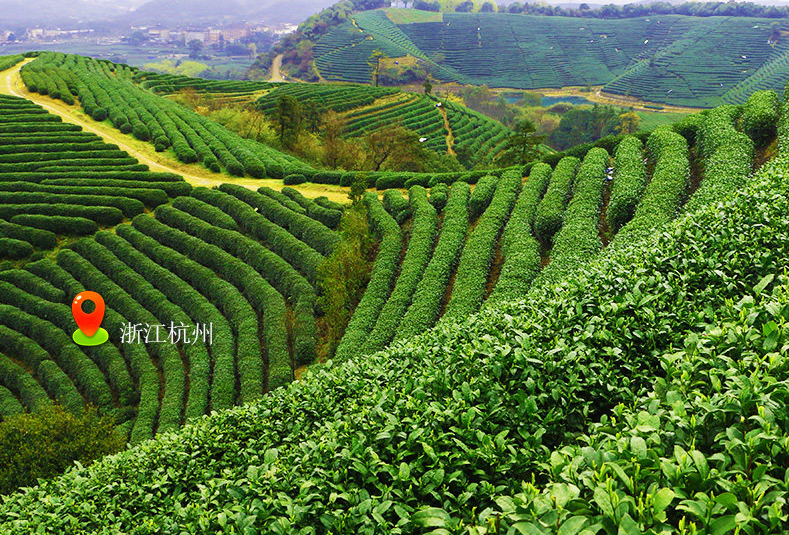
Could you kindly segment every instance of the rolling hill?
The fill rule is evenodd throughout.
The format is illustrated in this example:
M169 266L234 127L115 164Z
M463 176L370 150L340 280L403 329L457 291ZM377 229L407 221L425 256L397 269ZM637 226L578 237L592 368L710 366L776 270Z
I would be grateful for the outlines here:
M133 447L2 499L0 531L10 533L584 533L781 532L787 525L785 479L789 433L786 321L789 313L785 260L789 253L789 203L785 178L789 170L789 105L772 90L751 93L742 105L724 105L636 136L618 136L519 167L447 174L367 173L368 188L354 208L304 196L297 188L270 189L271 180L297 171L315 182L350 183L360 174L317 170L261 143L250 142L161 95L178 87L255 94L264 110L280 92L350 114L365 110L348 127L362 129L390 119L376 102L394 96L405 101L394 117L416 118L430 97L352 85L275 85L160 78L121 65L77 56L42 54L19 70L31 100L59 104L49 110L21 96L0 96L0 419L59 403L76 412L88 402L114 416ZM362 206L374 243L360 300L352 308L332 359L313 365L295 382L300 367L313 363L323 338L320 271L349 238L343 221ZM111 343L83 349L70 341L75 326L68 306L75 294L88 288L103 294ZM76 116L142 148L168 154L187 171L212 173L222 184L208 189L172 173L152 172L133 155L68 121ZM119 336L125 324L212 326L213 338L140 343ZM474 125L465 139L484 147L495 124ZM22 57L0 59L0 66L15 74Z
M497 13L431 13L421 17L395 10L374 10L355 13L345 22L333 27L316 41L313 53L315 67L324 79L369 83L371 79L368 57L376 48L391 58L413 56L437 79L495 87L531 89L571 86L602 86L605 92L652 102L710 108L725 103L742 103L750 92L760 89L782 90L789 77L789 71L782 67L789 57L789 44L784 35L784 22L768 19L737 17L696 17L668 15L612 20Z
M777 532L787 522L781 508L787 441L785 323L789 308L783 268L789 227L785 179L788 167L785 112L778 130L779 155L752 176L753 148L774 147L778 99L769 92L754 94L744 107L723 106L676 126L657 129L644 144L627 136L610 154L598 146L581 157L566 156L554 167L537 163L524 182L519 170L481 179L472 192L464 182L363 198L379 245L371 277L332 364L317 367L301 380L262 397L260 350L288 350L287 290L314 265L287 258L331 230L318 220L322 213L293 191L260 193L231 184L167 194L171 201L130 221L104 221L107 230L58 246L55 256L2 270L3 411L34 407L55 395L60 384L77 403L90 387L105 392L111 406L124 386L140 385L140 406L128 412L134 430L159 422L156 439L6 498L0 506L0 525L5 532L680 532L685 525L714 526L720 533L753 525L753 532ZM147 354L157 345L110 345L88 356L61 340L72 327L65 317L71 293L85 287L102 290L111 321L210 318L226 332L211 345L189 345L187 360ZM38 127L35 137L69 136L96 142L22 99L2 98L0 127L7 139ZM15 191L26 170L12 155L44 152L12 142L0 182ZM176 431L185 410L221 400L253 402L198 419ZM32 192L51 196L46 206L58 206L61 180L29 180ZM123 360L164 373L122 379ZM2 224L31 239L36 234L27 220ZM754 502L752 490L757 485L773 497ZM195 365L211 361L214 373L199 375ZM2 199L4 213L14 208L16 192ZM263 263L298 272L288 278ZM309 219L322 232L302 233Z

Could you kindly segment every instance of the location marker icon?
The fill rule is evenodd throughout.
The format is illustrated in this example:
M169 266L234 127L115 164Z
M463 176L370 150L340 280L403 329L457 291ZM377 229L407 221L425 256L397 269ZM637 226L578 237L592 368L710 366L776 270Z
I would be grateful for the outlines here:
M100 327L105 311L105 304L103 299L100 294L92 291L84 291L77 295L72 302L72 313L79 329L73 333L72 337L75 343L85 346L92 346L99 345L107 341L109 336L106 330ZM94 304L94 308L93 312L88 313L83 310L83 305L89 301Z

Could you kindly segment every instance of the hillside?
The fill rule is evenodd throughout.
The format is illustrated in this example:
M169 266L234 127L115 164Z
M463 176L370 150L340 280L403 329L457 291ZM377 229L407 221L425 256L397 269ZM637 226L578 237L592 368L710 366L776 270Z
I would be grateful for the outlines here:
M78 103L91 118L110 124L123 134L131 134L137 140L153 144L157 153L171 154L180 162L187 164L199 162L210 171L226 176L281 179L290 174L301 174L311 179L318 171L298 159L257 142L246 140L205 118L157 95L168 95L185 90L219 96L226 101L253 101L257 108L270 115L281 95L296 97L304 109L312 108L319 117L329 111L340 112L345 123L343 137L353 140L392 124L399 124L415 132L425 146L439 154L460 154L465 167L491 166L511 131L500 123L466 107L431 96L409 93L393 89L344 84L306 84L208 80L141 71L130 67L73 55L44 53L21 69L22 81L29 91L56 98L70 105ZM338 183L341 172L328 172L339 177L317 181ZM120 110L122 99L135 104L128 109ZM371 173L372 184L387 173Z
M554 167L535 165L524 183L518 171L505 171L499 180L481 180L472 192L463 181L428 192L415 185L407 201L394 189L383 200L368 192L364 200L380 244L370 282L333 364L316 368L301 380L243 407L221 412L27 491L5 498L0 508L1 527L9 533L181 532L452 533L560 532L651 533L698 531L774 533L786 527L784 478L788 422L784 325L789 307L784 274L789 208L784 180L789 164L783 151L751 177L752 150L773 144L777 101L773 94L755 94L744 108L722 107L696 120L652 133L645 147L629 136L614 151L612 183L606 187L609 153L597 147L578 160L568 156ZM226 257L221 250L246 241L231 226L249 230L234 207L254 201L258 220L280 221L294 233L297 208L283 197L230 187L196 191L133 221L59 251L56 262L44 260L6 272L3 296L21 310L34 294L54 311L65 308L57 287L74 291L76 280L104 285L108 309L145 314L178 313L179 302L210 298L228 322L258 295L253 289L269 272L247 279L255 255ZM4 99L6 114L44 115L16 99ZM489 295L491 258L501 253L504 263ZM435 329L448 276L454 272L454 288ZM554 244L543 271L539 239ZM401 227L389 213L407 209L408 227ZM241 354L235 359L241 380L251 372ZM786 114L777 141L786 150ZM615 232L605 251L601 227ZM215 344L211 358L228 358ZM55 315L29 306L27 314ZM194 302L185 311L211 310ZM704 176L693 176L698 162Z
M712 107L725 103L742 103L754 89L782 90L789 77L788 71L783 66L789 56L783 21L750 17L694 17L678 15L661 15L613 20L500 13L441 13L416 16L396 10L375 10L353 13L347 21L332 27L316 41L311 53L319 76L329 80L369 83L372 78L368 58L374 49L392 58L414 57L419 66L438 80L506 88L534 89L573 86L603 86L603 92L659 103L687 106Z
M437 131L448 126L475 154L494 151L500 125L424 95L345 84L317 85L206 81L152 74L92 58L48 53L34 59L0 58L5 91L17 92L15 72L40 105L20 96L0 96L0 420L59 403L77 414L88 403L114 418L132 448L2 499L0 531L12 533L552 533L780 532L785 526L787 403L784 325L789 312L785 278L789 112L774 91L753 92L742 105L724 105L638 135L613 136L514 168L434 173L322 171L262 143L251 141L164 96L181 89L254 100L265 111L282 93L347 115L348 134L398 120ZM83 289L100 292L111 343L87 348L72 343L71 300ZM341 303L348 317L333 340L327 281L359 284L359 299ZM353 206L302 194L322 185L368 187ZM151 155L181 167L183 175L153 171L140 159ZM180 325L188 339L161 340L157 327ZM356 237L370 252L353 258ZM293 181L294 187L272 189L274 179ZM196 186L203 175L213 177L210 188ZM197 326L211 324L210 339Z

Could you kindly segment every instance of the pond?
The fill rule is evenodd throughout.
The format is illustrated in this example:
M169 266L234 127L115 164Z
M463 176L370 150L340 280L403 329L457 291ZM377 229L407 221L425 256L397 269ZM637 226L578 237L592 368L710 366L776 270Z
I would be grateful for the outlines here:
M544 107L548 107L558 102L567 102L576 105L592 104L593 103L584 97L578 96L544 96L541 100L541 105ZM521 98L519 94L515 93L502 94L508 104L514 104Z

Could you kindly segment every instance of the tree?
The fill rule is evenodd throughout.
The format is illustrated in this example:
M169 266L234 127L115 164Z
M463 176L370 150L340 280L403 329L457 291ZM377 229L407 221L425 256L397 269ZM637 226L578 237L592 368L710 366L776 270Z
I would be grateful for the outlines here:
M343 138L343 133L345 128L346 122L343 116L333 111L330 111L323 116L323 155L322 160L325 165L332 168L358 169L360 165L365 159L365 155L360 144L349 141Z
M324 108L313 102L309 102L302 106L304 123L308 131L315 134L323 124L323 119L325 112Z
M619 116L620 120L620 124L618 128L619 133L624 134L630 134L635 133L638 129L641 119L639 115L633 111L629 111L624 113Z
M425 0L415 0L413 7L414 9L419 10L436 12L440 11L440 3L437 1L429 2Z
M272 118L277 128L278 137L281 145L285 147L292 147L296 140L302 123L302 117L300 105L296 99L290 95L281 95L278 100L273 113Z
M373 50L368 59L368 63L373 69L374 84L377 88L379 84L380 68L381 59L385 57L384 53L378 49Z
M426 94L431 94L432 90L433 87L429 77L427 78L426 78L423 84L424 92Z
M189 41L188 45L189 51L189 57L193 59L197 59L199 58L203 48L203 42L197 39L192 39L194 40Z
M360 204L365 192L366 192L368 179L365 173L356 173L351 184L348 196L354 206Z
M344 333L351 316L351 312L360 301L369 278L373 241L370 234L366 209L363 203L358 201L344 212L340 225L340 240L333 252L318 268L318 282L320 289L319 305L324 312L321 322L325 333L326 346L319 351L323 359L331 357ZM366 178L360 174L354 182L360 178L366 183Z
M428 157L427 150L420 144L418 134L398 124L393 124L365 135L364 141L367 151L367 167L375 172L384 169L395 170L419 170Z
M467 0L455 7L455 12L470 12L473 10L474 6L473 2L471 0Z
M586 3L581 3L579 7L579 10L583 12L588 11L590 10L590 6Z
M485 2L480 9L480 12L494 12L496 11L495 6L493 3L489 2Z
M86 407L84 411L72 414L59 405L54 405L40 412L7 417L0 425L0 494L7 494L22 486L30 486L36 484L38 478L49 478L61 473L78 461L84 464L122 449L125 444L124 438L116 429L113 418L107 415L100 415L93 407Z
M527 119L522 119L516 126L513 132L504 144L502 153L496 159L503 165L521 165L529 162L538 159L540 155L539 147L545 138L534 133L536 129L533 123Z

